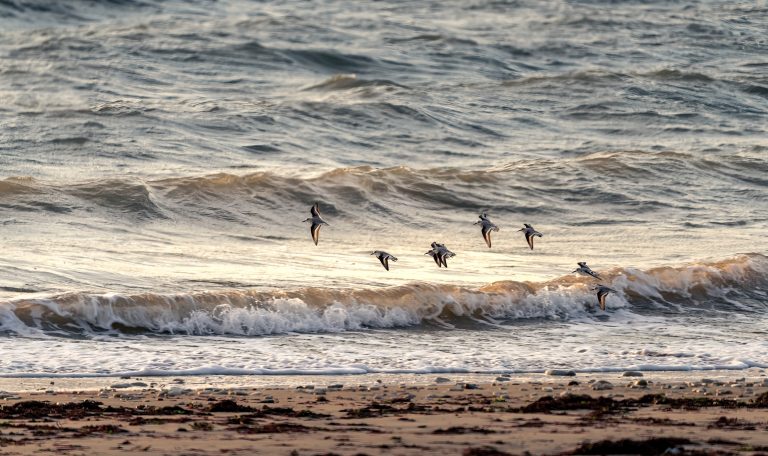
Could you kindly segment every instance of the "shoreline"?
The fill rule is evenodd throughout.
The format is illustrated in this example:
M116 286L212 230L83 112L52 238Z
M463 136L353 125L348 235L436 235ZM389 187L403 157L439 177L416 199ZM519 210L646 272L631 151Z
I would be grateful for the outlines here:
M589 380L616 379L635 377L668 382L683 381L694 381L698 378L706 378L727 380L733 378L752 378L755 382L768 377L768 368L751 367L742 369L661 370L646 371L633 369L595 372L582 372L570 369L551 369L544 372L506 373L471 373L442 372L426 373L373 373L351 374L305 374L259 375L193 374L145 375L47 376L43 374L31 376L0 376L0 391L13 392L32 392L45 390L62 391L90 391L108 388L112 385L124 383L128 380L160 385L167 384L187 384L199 389L209 387L286 388L309 384L322 385L344 383L348 384L407 383L420 386L429 385L438 377L458 382L463 381L482 383L490 383L502 376L518 382L552 382L565 379ZM624 375L627 373L638 373L641 375Z
M220 376L47 379L0 379L0 453L24 455L47 451L65 454L255 454L403 454L436 453L476 455L533 454L659 454L669 449L676 454L768 454L768 372L754 367L745 371L645 372L632 377L617 373L596 373L571 376L532 375L422 374L378 374L339 376L224 377Z

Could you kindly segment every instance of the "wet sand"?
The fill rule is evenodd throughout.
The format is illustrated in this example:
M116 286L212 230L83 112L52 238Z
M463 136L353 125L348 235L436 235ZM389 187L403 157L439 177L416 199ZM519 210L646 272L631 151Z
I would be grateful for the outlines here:
M61 379L0 379L0 454L165 454L169 455L332 454L456 454L475 455L528 454L768 454L768 379L765 370L645 374L625 377L622 373L580 375L494 376L448 375L248 378L187 377L183 378Z

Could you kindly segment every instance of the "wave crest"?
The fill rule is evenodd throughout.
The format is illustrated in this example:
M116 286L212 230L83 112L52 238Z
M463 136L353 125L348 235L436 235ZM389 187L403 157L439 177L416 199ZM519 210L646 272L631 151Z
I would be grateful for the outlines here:
M297 332L325 332L430 325L448 328L465 324L495 325L500 322L536 318L563 320L595 317L593 282L574 276L566 276L546 282L527 282L505 281L488 284L479 288L425 283L412 283L395 287L359 289L309 288L283 291L236 290L182 294L148 294L133 295L72 293L42 298L9 300L0 304L0 331L27 335L64 334L90 335L101 332L110 332L212 335L221 334L252 336ZM662 267L643 271L630 268L606 271L604 280L620 292L608 300L608 314L624 310L634 313L651 313L663 306L663 312L698 312L709 309L718 312L763 312L767 309L768 257L752 253L717 262L692 264L679 267Z

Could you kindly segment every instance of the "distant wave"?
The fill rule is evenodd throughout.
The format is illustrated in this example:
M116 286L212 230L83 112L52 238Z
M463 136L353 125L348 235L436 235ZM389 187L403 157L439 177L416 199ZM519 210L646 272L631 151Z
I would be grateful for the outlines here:
M384 168L365 166L333 169L320 174L301 176L265 171L241 175L228 173L149 180L126 177L79 182L47 182L25 177L14 177L0 180L0 207L24 212L67 213L82 210L92 214L100 211L135 220L202 218L248 224L253 223L255 213L264 221L278 220L286 210L303 212L308 204L320 200L329 215L343 214L364 223L386 217L408 224L415 211L428 211L438 222L448 208L472 211L492 210L496 213L552 215L568 213L574 223L585 222L576 218L580 206L590 206L589 221L602 212L608 217L619 207L639 213L661 207L687 208L710 204L709 187L694 192L698 185L717 179L739 184L742 198L758 197L768 185L768 163L746 155L736 154L716 160L701 156L672 152L623 151L586 154L560 159L518 159L486 169L437 168L417 169L404 166ZM275 154L280 150L268 144L253 144L245 147L254 154ZM717 223L749 223L743 217L723 220L721 216ZM643 186L623 185L630 179L643 179ZM681 194L676 188L684 182L691 190Z
M80 22L88 20L94 17L93 4L109 8L121 8L130 9L149 6L155 0L99 0L92 2L75 1L71 2L50 2L43 0L0 0L0 18L13 18L30 21L54 18L60 20Z
M310 86L304 89L308 91L334 91L355 89L364 88L381 88L389 90L398 89L405 89L406 87L392 81L377 79L373 80L361 79L353 74L338 74L318 84Z
M697 72L688 72L671 68L648 72L635 73L629 72L624 73L595 70L581 71L524 77L505 81L503 85L510 86L545 85L552 84L562 88L562 83L576 83L594 86L632 82L633 79L658 81L660 82L675 81L697 83L710 83L716 81L711 76Z
M185 294L145 294L133 295L72 293L47 297L23 298L0 302L0 331L29 336L89 336L99 333L138 333L253 336L299 332L327 332L426 325L448 328L463 322L483 325L512 320L594 318L595 296L590 281L572 275L538 283L508 281L496 282L478 288L420 283L382 288L360 289L312 288L267 291L246 289ZM764 313L768 308L768 257L752 253L717 262L657 268L644 271L628 268L619 268L604 272L604 280L620 292L609 299L608 314L621 310L639 314L706 312L721 316L736 313Z

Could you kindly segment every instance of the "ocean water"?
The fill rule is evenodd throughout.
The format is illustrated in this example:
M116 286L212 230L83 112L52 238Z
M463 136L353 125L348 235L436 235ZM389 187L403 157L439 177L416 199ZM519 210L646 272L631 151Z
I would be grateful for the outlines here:
M539 372L556 367L582 371L768 368L768 11L766 2L487 1L275 2L179 0L0 1L0 376L344 374L456 372ZM578 261L587 261L617 293L609 295L605 312L596 307L595 279L572 274ZM316 201L328 223L315 246L303 221ZM489 250L474 223L484 210L499 227ZM445 243L456 255L441 269L425 253L433 241ZM544 234L530 251L518 229L528 222ZM387 273L370 253L382 249L400 258Z

